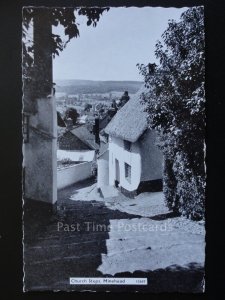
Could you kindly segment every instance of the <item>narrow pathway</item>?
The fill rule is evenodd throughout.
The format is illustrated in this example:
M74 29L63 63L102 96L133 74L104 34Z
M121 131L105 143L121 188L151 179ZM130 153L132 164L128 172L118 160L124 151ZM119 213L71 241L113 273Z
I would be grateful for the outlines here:
M24 210L24 231L25 237L24 252L25 290L88 290L92 289L100 291L108 290L115 291L133 291L138 290L156 292L170 291L197 292L201 291L202 287L203 269L193 265L188 269L179 268L175 270L168 269L160 269L150 272L136 271L133 273L126 272L114 274L114 277L147 277L149 281L149 286L144 286L140 287L134 286L69 286L69 277L109 277L112 275L104 275L97 269L102 263L102 255L107 254L106 242L109 238L109 232L107 227L112 220L141 218L138 216L107 207L103 201L72 201L69 198L79 186L75 185L59 192L58 199L58 208L57 212L53 213L47 207L46 209L40 208L40 204L34 201L30 201L28 206ZM99 226L97 230L95 226Z
M25 245L24 243L24 258L25 264L24 268L25 274L25 286L26 290L61 290L74 289L74 287L69 285L69 277L88 277L86 276L94 277L103 275L97 269L101 262L101 255L106 252L106 241L108 238L108 230L109 220L114 219L129 219L137 216L109 209L105 206L103 202L91 201L92 202L73 201L69 200L70 188L59 193L59 203L58 212L54 214L43 212L38 207L37 203L32 203L33 207L25 210L24 221Z

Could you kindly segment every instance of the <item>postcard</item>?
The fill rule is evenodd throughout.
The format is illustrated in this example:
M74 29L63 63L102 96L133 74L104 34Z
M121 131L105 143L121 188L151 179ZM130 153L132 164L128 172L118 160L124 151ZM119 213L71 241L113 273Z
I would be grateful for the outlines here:
M204 6L180 7L113 7L109 6L51 7L25 6L23 10L22 43L23 49L23 205L24 291L55 291L172 292L204 293L205 287L205 193L206 177L205 154L205 53Z

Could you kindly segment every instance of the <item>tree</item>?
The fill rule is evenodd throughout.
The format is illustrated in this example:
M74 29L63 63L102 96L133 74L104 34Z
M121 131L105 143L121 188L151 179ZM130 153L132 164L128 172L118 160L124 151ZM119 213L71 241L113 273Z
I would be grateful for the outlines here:
M74 108L68 108L65 113L65 117L64 120L68 119L68 118L72 119L72 120L74 126L77 122L77 118L78 120L79 115L76 109Z
M60 127L66 127L66 125L59 111L57 111L57 125Z
M61 25L64 27L64 33L68 38L66 42L63 42L62 38L58 35L51 33L51 48L53 56L58 55L60 51L63 51L67 44L71 39L79 36L79 25L76 20L76 16L75 13L78 13L78 15L82 15L87 17L87 26L94 25L92 26L96 27L99 20L104 11L108 11L110 7L97 8L99 7L91 7L73 8L69 7L63 8L53 8L35 7L37 8L29 7L23 7L23 38L26 38L27 33L29 29L32 20L33 20L38 16L40 17L47 14L49 24L56 26ZM36 46L35 44L27 46L23 42L23 56L25 65L30 66L33 61L32 54ZM43 36L44 32L39 33Z
M86 112L90 112L90 110L92 107L92 105L88 103L86 103L84 107L84 111Z
M194 219L200 219L204 217L205 170L204 161L205 109L205 95L204 88L205 76L204 53L204 11L203 7L195 7L189 9L181 15L181 19L178 23L173 20L169 21L168 27L162 36L162 41L157 42L155 52L156 56L159 60L159 64L138 65L140 72L144 77L146 89L149 91L143 94L143 102L149 117L149 125L158 132L159 140L159 146L162 150L165 158L164 171L164 189L166 201L169 207L182 214Z
M35 99L39 97L45 97L51 93L53 84L52 79L52 56L59 55L60 51L62 51L70 40L79 36L79 24L77 23L76 14L86 16L87 18L87 27L92 25L95 27L104 11L109 11L108 7L99 8L95 7L69 8L63 8L25 7L23 10L23 64L22 62L23 71L24 108L30 110L35 113ZM67 41L63 42L62 38L58 35L52 33L52 25L56 26L60 24L64 27L64 32L67 37ZM33 37L29 37L29 31L33 24Z

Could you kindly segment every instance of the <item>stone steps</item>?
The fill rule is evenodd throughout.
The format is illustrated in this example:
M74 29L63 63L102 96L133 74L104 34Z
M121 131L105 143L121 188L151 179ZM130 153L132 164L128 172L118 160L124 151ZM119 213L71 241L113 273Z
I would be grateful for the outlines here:
M111 186L103 186L99 189L101 189L101 194L103 197L104 198L108 198L117 197L119 194L119 192L115 187Z
M58 244L51 244L51 246L46 246L48 245L42 246L29 248L24 250L26 264L27 263L31 263L42 262L51 260L55 260L64 259L67 257L74 257L74 259L83 257L84 256L91 256L95 253L98 253L98 249L100 249L100 247L103 251L105 248L105 241L103 238L102 240L96 241L87 241L82 243ZM35 261L33 261L34 256L35 257Z

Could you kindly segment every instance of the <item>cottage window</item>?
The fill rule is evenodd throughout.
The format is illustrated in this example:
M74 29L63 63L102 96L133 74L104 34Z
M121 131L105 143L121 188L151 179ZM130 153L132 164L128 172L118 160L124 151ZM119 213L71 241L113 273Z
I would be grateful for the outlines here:
M131 166L129 164L125 163L125 177L130 183L131 181Z
M23 118L23 137L24 143L28 143L29 141L29 115L25 115L24 113Z
M124 140L124 149L128 151L131 151L131 142Z

